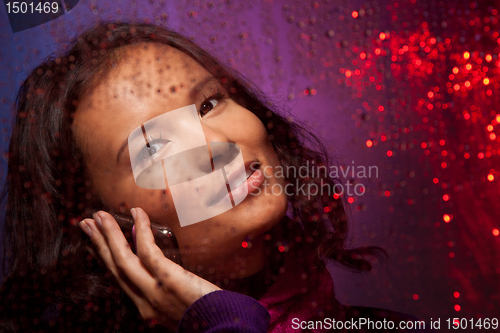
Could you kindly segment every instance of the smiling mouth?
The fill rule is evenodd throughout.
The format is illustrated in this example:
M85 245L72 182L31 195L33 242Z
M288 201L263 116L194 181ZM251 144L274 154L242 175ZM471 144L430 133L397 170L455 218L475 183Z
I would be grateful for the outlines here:
M260 168L261 164L257 161L253 161L253 162L245 164L245 169L246 177L244 181L243 181L239 184L235 186L233 190L232 191L229 187L231 186L228 186L228 191L230 194L239 190L241 190L242 186L243 186L248 183L249 179L253 177L257 171L261 173ZM228 178L227 176L227 183L228 185L232 183L231 179L231 175L230 174ZM250 193L250 189L248 189L248 193Z
M226 182L226 186L221 188L217 193L214 198L207 203L209 206L217 204L221 200L228 195L233 207L235 206L233 196L239 194L239 192L244 191L245 186L247 190L246 196L256 188L262 183L263 174L260 169L261 165L258 161L254 161L250 163L245 163L245 178L242 182L235 186L234 186L232 190L229 184L233 183L232 179L238 177L237 172L234 172L228 176L225 176Z

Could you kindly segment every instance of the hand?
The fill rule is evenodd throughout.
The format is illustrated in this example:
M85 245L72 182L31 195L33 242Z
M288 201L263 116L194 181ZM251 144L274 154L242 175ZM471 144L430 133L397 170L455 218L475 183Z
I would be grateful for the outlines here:
M182 316L189 306L203 296L220 288L188 271L165 257L162 251L156 244L151 230L149 217L140 207L130 210L135 220L136 243L137 255L133 253L127 241L115 219L108 213L101 211L94 214L94 219L85 219L79 224L83 231L90 236L101 257L120 285L136 305L143 319L151 321L175 330Z

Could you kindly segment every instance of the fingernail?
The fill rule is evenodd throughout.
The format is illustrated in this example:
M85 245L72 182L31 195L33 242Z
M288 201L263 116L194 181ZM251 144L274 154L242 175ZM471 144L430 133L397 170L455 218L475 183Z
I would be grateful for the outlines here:
M85 221L81 221L80 223L79 221L79 226L82 230L83 231L90 237L92 237L92 232L91 228L87 225Z
M102 228L102 222L101 217L97 214L99 213L94 213L93 216L94 219L99 228L103 229Z
M130 210L132 217L133 215L134 221L136 219L136 215L137 213L135 208L133 208Z

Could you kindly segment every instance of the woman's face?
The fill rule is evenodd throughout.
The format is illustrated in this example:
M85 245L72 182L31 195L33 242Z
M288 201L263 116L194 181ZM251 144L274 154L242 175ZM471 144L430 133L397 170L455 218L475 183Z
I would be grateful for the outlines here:
M80 101L73 124L75 137L84 154L94 191L104 202L115 210L127 213L131 207L142 207L154 223L168 226L176 235L185 267L209 279L237 278L254 274L262 268L265 260L263 241L263 233L275 225L286 214L287 200L285 194L274 194L271 190L272 185L283 186L281 178L275 178L271 170L280 164L262 122L251 112L228 98L221 98L218 93L226 94L220 82L194 60L179 50L163 44L145 43L120 49L119 64ZM165 113L193 104L197 107L206 142L230 142L239 146L247 167L252 162L257 162L266 175L265 181L257 182L257 188L238 205L221 214L201 222L181 227L169 189L163 190L144 189L137 185L133 175L127 143L129 134L143 123ZM245 249L242 244L245 240L248 244Z

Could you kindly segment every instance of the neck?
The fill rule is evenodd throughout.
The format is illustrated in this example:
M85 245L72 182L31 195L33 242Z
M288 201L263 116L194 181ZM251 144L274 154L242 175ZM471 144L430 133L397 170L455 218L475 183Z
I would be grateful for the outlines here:
M276 280L280 270L284 263L285 257L285 252L280 251L281 244L285 244L285 239L282 225L278 225L269 232L264 235L264 256L266 259L264 263L264 267L258 272L250 276L238 279L226 280L224 284L220 287L227 290L236 292L250 296L256 299L258 299L262 297Z

